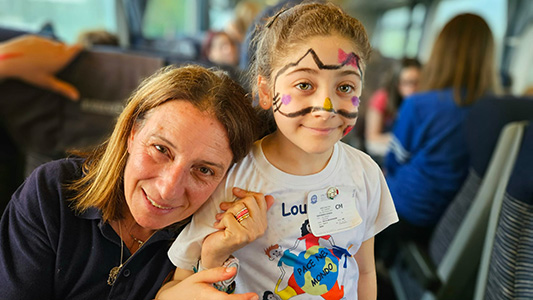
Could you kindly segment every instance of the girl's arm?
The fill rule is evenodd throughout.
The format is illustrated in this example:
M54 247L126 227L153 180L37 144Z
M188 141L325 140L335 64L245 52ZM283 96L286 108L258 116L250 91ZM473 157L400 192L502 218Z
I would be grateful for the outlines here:
M359 300L377 300L377 284L375 264L374 253L374 237L364 241L358 251L354 256L357 262L359 269L358 296Z

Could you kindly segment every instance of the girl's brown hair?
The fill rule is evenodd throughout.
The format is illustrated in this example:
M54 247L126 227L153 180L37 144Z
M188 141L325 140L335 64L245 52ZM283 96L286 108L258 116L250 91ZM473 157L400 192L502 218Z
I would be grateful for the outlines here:
M436 89L453 88L455 102L460 106L469 105L488 92L494 92L498 90L498 86L494 58L494 41L490 28L482 18L473 14L462 14L455 17L444 26L434 45L429 60L423 67L421 79L421 89L425 91Z
M188 101L200 110L210 112L226 129L229 142L233 157L233 163L240 161L249 151L258 134L258 118L251 104L251 100L242 87L221 71L210 70L197 66L189 66L180 68L166 67L144 80L138 88L131 96L126 107L119 117L113 132L110 137L104 144L88 155L83 167L84 176L68 186L76 194L72 199L74 208L81 212L91 207L95 207L101 210L104 221L115 220L121 218L125 202L123 186L123 175L128 157L127 146L128 137L135 126L141 126L151 110L168 101Z

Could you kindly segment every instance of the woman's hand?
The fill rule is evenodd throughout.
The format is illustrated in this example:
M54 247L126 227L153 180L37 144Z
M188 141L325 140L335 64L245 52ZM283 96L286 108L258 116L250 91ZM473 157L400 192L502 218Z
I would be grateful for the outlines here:
M248 244L264 234L267 227L267 211L273 204L274 198L269 195L265 196L260 193L256 193L234 188L232 193L240 199L234 202L223 202L220 206L225 212L221 213L216 216L217 221L214 226L218 231L208 236L204 241L202 246L201 263L204 268L212 268L221 266L224 262L232 253ZM247 212L242 210L247 208L249 216L239 221L236 217L240 214L242 215Z
M72 100L79 99L79 94L75 87L65 82L58 79L53 75L67 65L81 50L81 46L77 45L70 46L41 37L32 35L27 35L14 38L0 44L0 78L15 78L43 88L51 90L61 94Z
M246 300L256 300L260 298L255 293L237 294L227 294L224 292L218 291L212 284L219 281L223 281L228 279L235 275L236 271L236 268L229 268L220 267L202 271L192 275L180 282L176 281L172 281L164 285L156 297L157 300L176 299L195 299L199 300L203 299Z

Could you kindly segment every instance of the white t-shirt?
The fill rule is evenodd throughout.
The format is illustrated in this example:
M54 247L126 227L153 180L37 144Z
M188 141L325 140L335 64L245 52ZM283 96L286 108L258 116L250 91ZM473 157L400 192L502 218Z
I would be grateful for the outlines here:
M244 160L233 167L211 198L194 215L190 224L183 230L169 250L169 258L179 268L191 270L198 262L204 237L216 230L211 226L215 221L215 214L220 212L219 203L225 201L231 201L234 197L231 190L235 187L271 195L275 198L274 204L268 211L268 229L263 236L233 254L240 262L240 270L236 280L236 293L255 292L260 298L279 299L357 299L358 267L353 255L357 252L362 243L398 220L392 199L382 173L376 163L366 154L342 142L335 144L332 156L326 167L318 173L305 176L299 176L288 174L278 169L268 162L262 151L259 140ZM318 190L326 190L331 187L350 187L355 190L355 197L351 197L362 222L354 228L317 237L310 233L307 210L308 204L308 195Z

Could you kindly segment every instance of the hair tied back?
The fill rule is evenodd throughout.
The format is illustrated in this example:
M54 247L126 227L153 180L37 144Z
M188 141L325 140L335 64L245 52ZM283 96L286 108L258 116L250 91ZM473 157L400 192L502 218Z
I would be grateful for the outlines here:
M270 28L280 15L290 9L288 8L284 8L286 9L282 9L273 17L271 19L265 26L266 28Z

